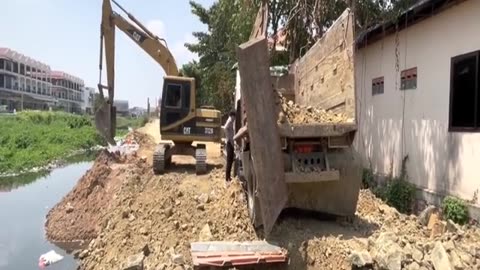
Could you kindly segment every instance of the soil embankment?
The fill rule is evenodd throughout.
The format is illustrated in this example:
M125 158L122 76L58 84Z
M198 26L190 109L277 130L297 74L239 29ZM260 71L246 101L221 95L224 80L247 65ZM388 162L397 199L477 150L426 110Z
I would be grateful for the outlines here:
M250 224L243 191L239 181L225 187L223 180L222 160L218 145L209 145L209 174L201 176L195 176L193 159L174 157L175 167L165 175L157 176L152 174L150 157L156 142L160 139L141 132L158 132L158 123L153 122L131 135L142 145L136 156L118 158L104 153L97 160L94 166L49 214L46 228L49 238L63 241L84 239L90 242L87 248L78 253L81 263L81 269L117 269L125 263L130 256L141 253L145 255L144 262L145 269L191 269L189 242L201 240L253 240L259 238ZM437 269L439 264L447 264L458 269L480 269L480 250L477 245L480 235L479 230L473 226L460 226L449 224L440 231L421 223L417 217L402 215L378 199L369 190L361 190L357 214L353 221L323 221L302 216L287 216L280 218L271 235L271 240L288 249L291 257L289 269L351 269L353 263L359 265L368 265L373 262L373 269Z

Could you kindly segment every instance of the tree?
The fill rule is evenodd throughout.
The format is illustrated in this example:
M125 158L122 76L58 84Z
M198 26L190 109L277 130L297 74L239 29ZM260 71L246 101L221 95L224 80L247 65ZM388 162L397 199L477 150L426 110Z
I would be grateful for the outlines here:
M217 0L209 9L194 1L190 1L191 10L207 28L207 32L194 32L193 36L197 38L198 42L193 44L184 44L190 51L198 54L199 62L194 61L182 66L182 73L194 77L197 82L197 102L202 105L212 105L224 112L229 111L233 105L235 74L231 69L236 62L236 50L237 46L248 40L261 0ZM306 53L311 46L322 36L344 10L349 7L355 11L357 32L383 21L392 19L413 4L417 0L301 0L264 0L269 2L269 23L270 35L275 36L281 28L285 28L287 33L286 44L288 54L277 54L272 50L271 55L271 63L275 65L283 65L291 63Z
M212 105L224 112L232 110L235 81L235 73L231 70L236 61L236 49L238 45L248 40L252 26L260 1L251 0L249 1L225 0L219 0L213 4L209 9L205 8L200 4L194 1L190 1L192 13L196 15L203 24L207 25L208 32L194 32L193 34L199 41L195 44L184 44L191 51L198 54L199 58L198 62L190 62L182 67L182 72L196 79L197 83L197 99L200 105Z

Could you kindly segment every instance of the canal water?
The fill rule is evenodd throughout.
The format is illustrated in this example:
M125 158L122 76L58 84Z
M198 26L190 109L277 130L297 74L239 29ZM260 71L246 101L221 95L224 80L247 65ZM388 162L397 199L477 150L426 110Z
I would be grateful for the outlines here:
M72 270L77 268L77 264L71 255L67 254L60 248L49 242L45 239L44 223L46 215L51 208L62 199L62 197L70 191L85 172L92 167L93 162L83 160L54 170L50 173L30 174L12 178L0 178L0 270L39 269L38 260L40 255L52 250L64 256L64 260L44 268L54 270Z

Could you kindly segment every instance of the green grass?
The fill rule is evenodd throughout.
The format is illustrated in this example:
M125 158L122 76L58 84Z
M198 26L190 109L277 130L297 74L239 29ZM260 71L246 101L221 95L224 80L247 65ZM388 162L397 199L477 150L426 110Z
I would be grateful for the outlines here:
M60 112L48 112L27 111L18 113L13 117L8 117L0 118L1 123L0 142L0 173L11 172L15 172L45 165L56 159L64 158L72 151L82 149L87 149L99 144L104 144L104 141L96 131L90 118L85 116L81 116Z
M147 123L148 119L147 117L141 117L137 118L131 117L127 117L117 116L116 131L116 136L121 137L125 136L128 132L128 127L135 129L143 126Z

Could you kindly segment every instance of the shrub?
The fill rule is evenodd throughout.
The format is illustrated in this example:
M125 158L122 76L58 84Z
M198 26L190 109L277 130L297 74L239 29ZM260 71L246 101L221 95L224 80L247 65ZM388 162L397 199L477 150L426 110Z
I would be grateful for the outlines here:
M388 185L385 194L386 202L390 205L396 208L399 212L403 213L407 213L411 212L411 208L414 202L415 196L415 187L410 183L403 179L399 178L393 178Z
M372 188L375 186L374 183L374 178L373 173L371 169L364 168L362 174L362 184L363 188Z
M447 196L443 201L442 206L443 214L447 220L448 219L449 219L456 223L460 224L461 225L465 224L468 220L469 218L468 209L465 202L462 200L458 198L451 196Z

